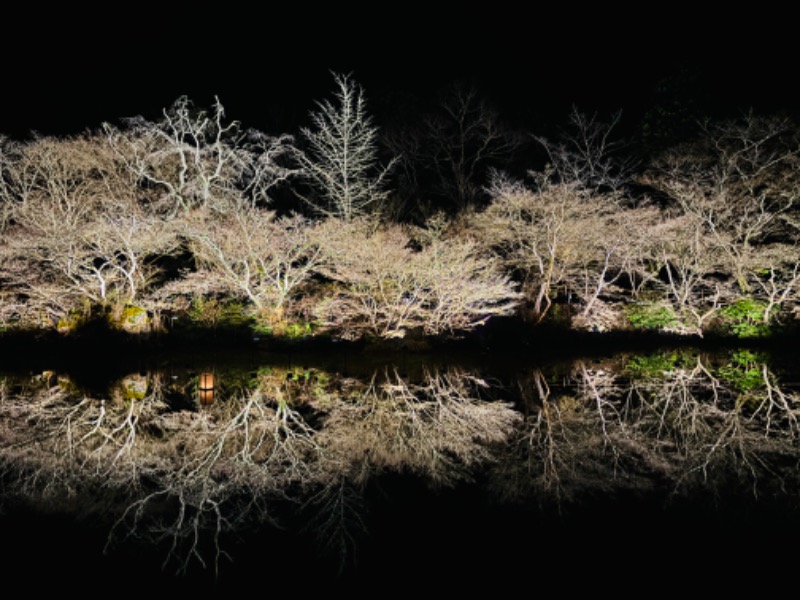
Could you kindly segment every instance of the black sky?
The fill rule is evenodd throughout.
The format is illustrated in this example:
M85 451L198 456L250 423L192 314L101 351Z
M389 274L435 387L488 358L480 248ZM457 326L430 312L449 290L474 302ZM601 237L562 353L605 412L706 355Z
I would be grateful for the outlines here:
M680 92L712 111L747 110L797 112L800 107L791 17L777 12L715 15L677 6L639 11L601 7L518 5L514 10L494 2L475 9L404 5L373 4L367 10L340 4L321 11L310 4L200 7L198 3L177 2L166 6L128 5L112 15L72 6L55 10L33 5L7 22L2 40L4 82L0 99L0 133L21 138L33 131L47 135L68 135L134 115L158 118L160 110L185 93L199 105L207 105L218 95L229 116L249 127L276 133L303 122L314 102L333 92L330 71L349 72L364 86L370 104L390 117L392 102L402 98L427 99L453 81L474 82L508 120L528 126L562 118L573 104L584 111L606 113L620 109L632 123L656 100L659 83L683 74L693 87Z

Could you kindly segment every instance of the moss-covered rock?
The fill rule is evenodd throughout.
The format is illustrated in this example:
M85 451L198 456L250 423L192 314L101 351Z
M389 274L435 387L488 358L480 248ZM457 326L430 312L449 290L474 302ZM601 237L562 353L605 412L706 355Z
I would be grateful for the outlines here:
M147 311L140 307L132 305L124 305L121 309L113 311L110 316L110 321L113 326L122 330L128 333L140 334L150 332L152 328L152 321Z
M55 327L58 332L64 334L68 334L75 331L85 324L86 319L83 313L77 310L71 310L60 318L57 322Z
M137 374L133 374L122 378L119 382L114 391L115 398L126 400L140 400L146 397L148 390L148 380L145 375Z

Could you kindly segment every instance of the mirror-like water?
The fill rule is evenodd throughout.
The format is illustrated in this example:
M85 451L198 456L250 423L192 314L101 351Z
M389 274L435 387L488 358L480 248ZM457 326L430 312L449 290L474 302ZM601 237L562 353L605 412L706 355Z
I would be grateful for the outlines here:
M140 584L246 586L260 578L298 584L300 578L330 586L398 578L399 585L423 574L440 582L467 574L487 579L570 563L596 576L618 568L656 571L672 563L744 561L751 568L779 564L784 555L771 546L800 533L797 509L800 478L800 380L789 356L758 349L736 348L711 351L674 347L666 350L551 361L481 355L448 361L409 357L391 360L344 357L230 355L157 358L98 372L93 369L14 371L0 375L0 452L4 557L9 571L110 580L128 576Z

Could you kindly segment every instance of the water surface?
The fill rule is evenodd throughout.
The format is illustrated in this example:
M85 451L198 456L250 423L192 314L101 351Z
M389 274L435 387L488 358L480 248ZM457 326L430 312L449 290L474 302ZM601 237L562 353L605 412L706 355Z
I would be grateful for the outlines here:
M329 589L387 584L412 588L424 581L469 589L471 582L506 581L574 569L594 578L620 571L664 576L676 586L690 564L703 564L708 577L722 569L775 569L795 559L780 544L794 544L800 529L798 506L800 417L797 366L785 349L672 347L647 351L596 353L551 359L531 354L466 353L458 356L268 353L254 350L141 355L122 362L46 367L32 356L29 369L14 367L0 375L0 445L3 558L9 574L43 586L50 581L30 574L105 582L125 579L132 588L189 590L197 586L246 590L255 580Z

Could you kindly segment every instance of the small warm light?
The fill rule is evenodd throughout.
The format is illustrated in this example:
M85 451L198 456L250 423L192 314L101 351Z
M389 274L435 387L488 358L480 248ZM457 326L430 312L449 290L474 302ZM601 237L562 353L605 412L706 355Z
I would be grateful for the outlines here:
M199 400L202 405L210 405L214 399L214 377L213 373L203 373L200 375L199 392Z

